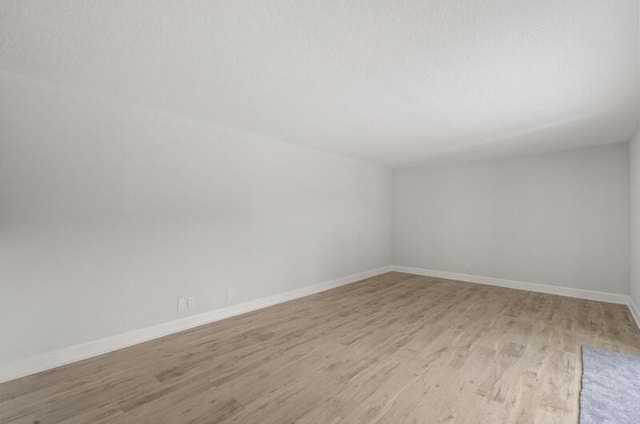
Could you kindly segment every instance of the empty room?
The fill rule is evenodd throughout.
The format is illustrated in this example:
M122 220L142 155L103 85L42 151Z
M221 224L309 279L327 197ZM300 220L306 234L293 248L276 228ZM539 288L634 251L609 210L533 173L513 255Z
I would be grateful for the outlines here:
M640 0L207 0L0 0L0 424L328 424L481 423L640 424Z

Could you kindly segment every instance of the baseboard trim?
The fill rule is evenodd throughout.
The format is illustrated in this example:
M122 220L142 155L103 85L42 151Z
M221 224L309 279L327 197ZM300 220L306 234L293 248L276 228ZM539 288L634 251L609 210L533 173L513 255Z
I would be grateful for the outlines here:
M631 296L629 296L629 301L628 306L632 316L636 323L639 329L640 329L640 309Z
M631 296L619 294L588 290L563 287L497 278L458 273L449 272L420 268L395 265L391 267L393 271L417 275L433 277L501 287L536 292L558 295L582 299L599 301L611 303L627 305L634 320L640 330L640 308L636 305Z
M5 363L0 364L0 383L8 381L100 355L147 341L231 317L254 311L285 302L314 294L389 272L393 269L391 265L358 273L294 290L207 312L101 339L60 349Z
M612 303L629 305L630 296L619 294L588 290L556 286L490 277L481 276L459 273L447 272L435 270L403 266L391 266L394 271L418 275L434 277L501 287L522 290L551 294L583 299Z

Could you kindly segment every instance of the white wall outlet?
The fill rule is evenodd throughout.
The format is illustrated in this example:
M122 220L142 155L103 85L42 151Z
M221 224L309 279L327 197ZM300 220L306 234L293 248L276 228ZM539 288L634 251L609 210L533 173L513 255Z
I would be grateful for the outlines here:
M229 288L227 290L227 300L231 300L233 299L235 294L233 289Z
M187 303L185 298L179 298L177 304L177 308L178 310L182 310L186 308L186 303Z
M192 296L191 296L187 298L187 307L190 308L191 308L195 306L195 298Z

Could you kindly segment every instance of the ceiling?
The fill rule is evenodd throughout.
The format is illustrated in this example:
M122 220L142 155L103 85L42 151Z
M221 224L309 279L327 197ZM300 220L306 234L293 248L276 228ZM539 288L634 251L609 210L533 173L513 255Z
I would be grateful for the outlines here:
M624 141L636 130L638 115L638 2L634 0L286 0L171 0L54 1L0 0L0 69L70 87L391 166L405 166L437 160L482 158L565 149Z

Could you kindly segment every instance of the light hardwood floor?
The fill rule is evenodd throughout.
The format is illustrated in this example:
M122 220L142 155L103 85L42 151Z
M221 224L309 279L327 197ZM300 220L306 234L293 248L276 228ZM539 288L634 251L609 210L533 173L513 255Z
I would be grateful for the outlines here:
M581 372L580 347L584 344L640 356L640 333L624 306L397 273L389 273L340 288L176 334L88 360L0 385L0 423L56 424L87 423L264 423L382 423L577 423Z

